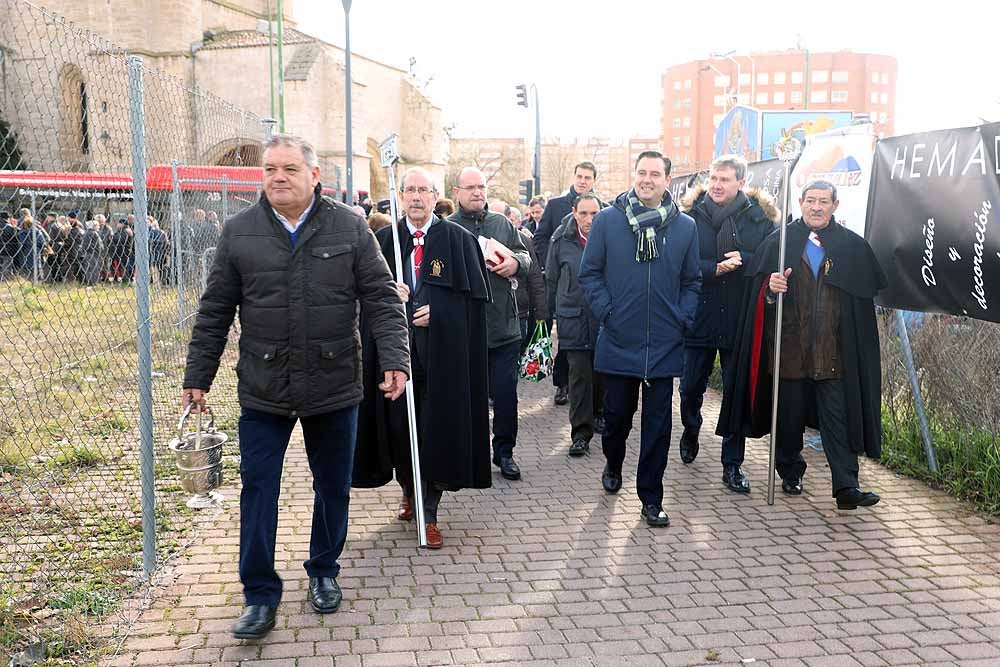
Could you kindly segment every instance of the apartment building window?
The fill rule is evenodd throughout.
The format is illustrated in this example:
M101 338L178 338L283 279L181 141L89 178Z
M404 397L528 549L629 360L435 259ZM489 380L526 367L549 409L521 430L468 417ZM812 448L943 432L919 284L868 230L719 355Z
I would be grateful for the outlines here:
M803 81L803 74L800 70L795 72L791 72L791 84L801 84Z
M681 81L678 80L673 82L673 88L676 92L681 90Z
M815 90L810 92L810 103L827 103L827 91L823 90Z
M827 83L829 74L828 70L813 70L811 74L811 79L813 83Z
M673 129L674 128L680 128L681 126L681 120L679 117L675 117L672 122Z
M778 105L783 105L785 102L785 92L774 92L773 97L773 104Z
M674 99L673 106L674 110L679 110L681 107L681 101L678 99Z
M757 85L769 85L769 74L765 72L766 73L759 73L757 76Z
M833 83L847 83L849 79L849 75L848 71L838 70L832 71L832 77L831 79Z
M681 144L681 139L679 136L675 136L674 138L673 136L673 145L675 148L679 148Z
M684 147L690 147L691 143L691 137L686 135L683 139L683 143Z
M871 104L877 104L879 99L879 94L876 92L872 92L870 96L870 100Z
M786 80L786 76L785 72L775 72L773 76L774 76L774 85L784 85Z
M750 74L748 73L740 72L738 79L740 85L750 85Z
M798 104L802 103L803 94L802 91L792 91L790 96L790 100L792 104Z
M738 103L742 105L750 105L750 93L740 93L737 97Z
M713 99L714 106L719 107L725 107L726 103L726 95L715 95Z
M768 104L768 92L759 92L756 96L756 104L760 105L764 105Z
M884 105L884 104L888 104L888 94L884 92L880 94L880 103Z
M848 99L848 91L844 90L835 90L831 92L831 102L836 103L847 103Z
M720 88L725 88L729 87L730 83L730 77L727 75L717 75L714 80L715 87Z
M692 108L692 103L691 98L685 98L682 103L682 105L684 109L689 110Z
M691 119L689 116L683 118L683 127L686 128L690 128L691 126Z
M683 88L686 90L690 90L692 87L692 80L690 79L685 79L684 81Z
M879 118L880 122L884 123L887 122L888 118L888 114L885 112L880 112L879 114Z
M880 79L879 78L879 74L877 71L873 71L872 74L872 83L874 84L878 84Z

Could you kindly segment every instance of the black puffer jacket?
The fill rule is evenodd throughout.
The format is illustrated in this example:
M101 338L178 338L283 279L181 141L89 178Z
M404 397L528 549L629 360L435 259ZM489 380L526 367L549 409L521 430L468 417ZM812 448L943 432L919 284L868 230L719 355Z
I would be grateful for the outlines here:
M732 242L741 252L742 268L716 277L716 266L723 258L718 256L717 234L710 223L711 217L705 206L707 191L701 186L688 192L682 201L683 210L695 220L699 238L700 265L702 274L701 293L694 326L685 337L685 345L692 347L709 347L729 350L733 348L737 330L743 310L744 292L748 278L745 271L750 265L757 247L773 231L778 212L768 192L754 188L746 191L747 202L735 215L736 238Z
M529 253L531 265L525 280L519 280L515 295L519 320L528 319L530 325L539 320L548 320L550 316L550 308L546 299L545 279L542 273L541 265L536 255L531 238L522 228L520 232Z
M358 303L363 304L368 324L379 343L380 372L396 369L409 373L408 331L404 312L387 265L365 221L347 207L322 196L317 185L315 202L293 250L287 230L280 224L263 194L259 203L235 216L225 225L193 331L183 387L207 389L211 387L234 315L239 306L241 328L238 394L242 406L270 413L301 417L328 412L360 403L362 394Z

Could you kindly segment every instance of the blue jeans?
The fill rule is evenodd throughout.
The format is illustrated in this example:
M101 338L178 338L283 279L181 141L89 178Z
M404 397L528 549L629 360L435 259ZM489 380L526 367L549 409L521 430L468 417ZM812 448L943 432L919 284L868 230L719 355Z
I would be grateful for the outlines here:
M247 605L278 606L282 593L282 582L274 567L278 506L283 460L296 419L244 408L239 421L240 470L243 486L240 499L241 518L239 571ZM337 562L346 541L351 482L357 426L357 405L327 413L302 418L305 447L313 477L314 501L309 559L303 563L309 577L337 577L340 567Z

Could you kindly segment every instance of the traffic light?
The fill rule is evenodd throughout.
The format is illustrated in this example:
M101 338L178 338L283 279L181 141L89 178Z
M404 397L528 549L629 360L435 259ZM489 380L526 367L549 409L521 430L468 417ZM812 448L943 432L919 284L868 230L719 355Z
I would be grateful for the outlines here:
M519 187L520 203L525 206L529 205L534 193L534 183L533 179L519 180Z
M518 105L526 108L529 106L528 101L528 97L526 85L522 84L516 86L518 102L517 101Z

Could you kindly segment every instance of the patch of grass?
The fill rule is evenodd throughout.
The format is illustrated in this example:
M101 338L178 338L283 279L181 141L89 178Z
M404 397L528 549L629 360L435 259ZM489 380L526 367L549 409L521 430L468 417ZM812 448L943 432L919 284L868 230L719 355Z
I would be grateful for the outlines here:
M53 458L51 462L54 466L76 468L83 468L94 467L104 462L106 457L100 452L92 449L85 444L74 445L63 449L60 454Z
M71 609L88 616L102 616L118 608L118 602L101 591L80 586L66 590L48 601L48 606L54 609Z
M883 444L882 463L893 470L925 481L948 492L955 497L972 502L981 510L995 516L1000 516L1000 444L996 434L979 430L962 432L945 428L931 417L929 427L938 465L937 474L929 470L916 415L911 412L901 413L897 410L895 419L883 415Z

